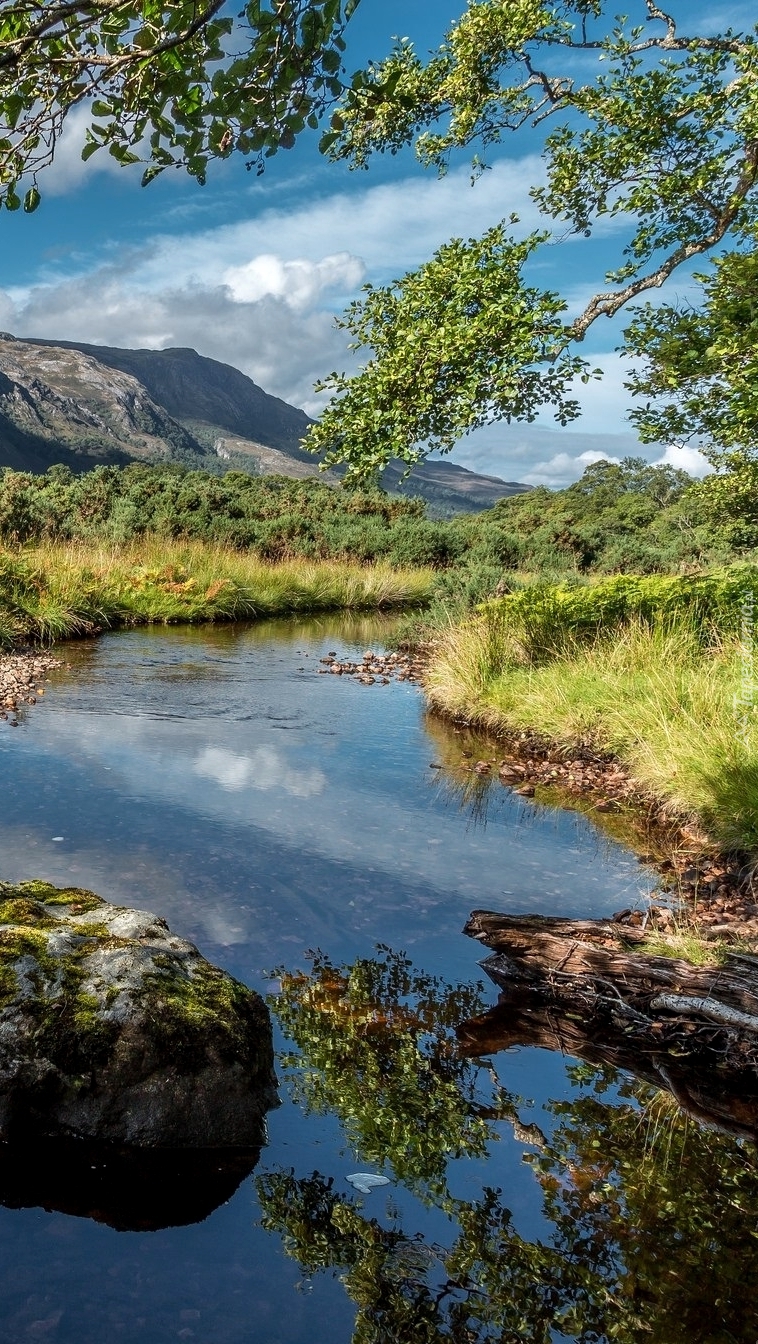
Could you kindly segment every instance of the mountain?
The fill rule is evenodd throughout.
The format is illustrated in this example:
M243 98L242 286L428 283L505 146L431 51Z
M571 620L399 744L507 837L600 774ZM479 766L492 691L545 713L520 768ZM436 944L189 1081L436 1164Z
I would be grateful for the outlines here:
M219 471L221 464L268 474L304 476L317 474L317 461L299 445L311 422L305 412L265 392L241 371L188 349L134 350L0 334L0 465L39 472L61 460L79 472L100 463L122 464L131 460L168 461ZM382 478L385 489L425 498L433 514L441 515L490 507L498 498L527 490L524 485L474 473L443 459L419 464L405 480L403 464L392 463ZM324 479L336 481L338 476L327 472Z
M0 337L0 465L41 472L53 463L62 461L80 471L100 463L121 464L134 460L178 460L202 467L206 454L191 434L149 395L143 383L126 373L107 368L87 351L38 342L25 342L3 333Z

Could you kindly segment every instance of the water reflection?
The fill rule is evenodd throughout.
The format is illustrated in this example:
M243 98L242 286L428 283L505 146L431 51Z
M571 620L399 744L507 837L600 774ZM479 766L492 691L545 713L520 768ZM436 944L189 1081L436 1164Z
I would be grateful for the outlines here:
M245 1150L155 1150L113 1147L76 1140L41 1140L33 1144L0 1144L0 1204L12 1209L37 1207L90 1219L121 1231L151 1231L201 1222L233 1195L259 1162L260 1148Z
M70 1156L40 1168L8 1152L0 1227L0 1342L43 1336L56 1344L97 1344L113 1335L132 1344L194 1338L219 1344L307 1344L316 1334L346 1344L352 1336L395 1344L430 1339L520 1341L516 1301L537 1339L559 1330L569 1270L544 1259L554 1233L541 1184L521 1159L544 1136L550 1144L560 1120L549 1101L576 1098L588 1085L569 1080L560 1055L522 1048L497 1057L499 1078L484 1060L461 1057L454 1027L485 1010L484 995L475 985L479 948L460 934L472 907L586 916L610 914L650 889L650 877L621 845L605 840L587 820L526 802L498 784L490 792L484 831L440 777L454 777L463 749L485 754L451 729L425 720L419 692L408 684L362 687L347 679L317 675L318 659L334 649L345 659L382 644L382 623L325 619L244 628L124 632L65 651L70 663L16 731L0 725L0 876L14 882L36 877L90 888L118 902L153 910L248 985L269 989L262 972L283 963L290 972L280 1019L300 1064L289 1071L298 1096L270 1116L270 1140L255 1175L202 1223L125 1236L112 1228L181 1221L176 1207L159 1212L160 1173L138 1177L114 1200L81 1170L81 1190L60 1188ZM316 1275L300 1294L301 1262L282 1256L280 1239L262 1228L261 1220L348 1275L351 1299L330 1275ZM364 1214L343 1178L368 1163L392 1176L391 1196L375 1191ZM640 1124L643 1103L612 1085L602 1098ZM416 966L371 955L378 942L412 949ZM305 949L321 946L329 954L298 977Z
M275 1011L298 1050L297 1065L303 1099L313 1110L337 1114L358 1159L385 1168L446 1217L444 1240L407 1228L395 1201L373 1218L323 1174L275 1170L255 1178L265 1227L278 1234L305 1274L336 1270L357 1309L354 1344L382 1344L402 1340L546 1344L557 1335L586 1343L650 1340L657 1344L754 1344L758 1327L758 1163L755 1146L698 1125L667 1095L614 1070L582 1064L569 1067L572 1092L544 1105L543 1128L519 1121L516 1101L490 1066L451 1052L449 1029L457 1008L475 1003L478 988L445 984L416 970L406 958L383 949L377 958L337 968L318 957L311 972L285 977ZM530 1238L518 1230L506 1195L485 1185L475 1198L459 1198L447 1180L453 1158L480 1154L507 1124L522 1146L542 1203L548 1235ZM497 1065L507 1079L508 1056Z
M3 877L13 881L39 876L92 888L121 902L151 908L228 965L228 948L242 952L229 968L245 979L280 960L289 939L343 956L383 938L401 938L404 945L444 939L451 958L470 907L482 905L515 911L571 908L581 914L604 914L635 902L651 880L621 847L605 844L589 823L525 803L503 788L486 835L471 826L469 812L460 813L430 765L457 736L451 729L423 721L419 692L406 685L364 687L316 672L325 648L353 654L349 639L380 645L382 622L332 620L265 624L253 628L124 632L65 652L71 666L56 675L52 691L16 733L0 731L0 788L6 783L0 829Z

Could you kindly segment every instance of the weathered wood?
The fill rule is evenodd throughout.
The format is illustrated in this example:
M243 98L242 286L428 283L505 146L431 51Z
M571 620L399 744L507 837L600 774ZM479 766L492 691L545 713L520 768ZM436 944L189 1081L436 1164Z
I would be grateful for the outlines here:
M646 1023L646 1029L629 1030L630 1020L619 1012L615 1017L590 1010L576 998L571 1006L547 997L537 989L521 985L502 992L497 1005L484 1014L461 1023L457 1029L459 1048L464 1055L479 1057L520 1046L535 1046L598 1065L623 1070L658 1088L669 1092L686 1112L699 1121L751 1140L758 1140L758 1072L752 1059L733 1051L730 1060L725 1059L723 1033L716 1028L703 1027L702 1032L686 1033L672 1020L665 1024Z
M673 958L643 955L644 932L609 921L575 921L534 916L516 917L476 910L464 930L495 951L482 965L503 992L496 1008L458 1026L459 1047L465 1054L482 1055L519 1045L537 1045L595 1063L623 1069L671 1093L685 1110L700 1120L754 1139L758 1138L758 960L744 955L730 956L725 964L701 967Z
M729 957L725 964L699 967L672 957L647 955L633 949L644 944L645 934L632 927L608 921L575 921L537 916L515 917L484 911L473 911L464 930L510 962L512 977L527 981L607 981L611 992L644 1013L654 997L664 995L718 1002L758 1021L758 961L745 956Z

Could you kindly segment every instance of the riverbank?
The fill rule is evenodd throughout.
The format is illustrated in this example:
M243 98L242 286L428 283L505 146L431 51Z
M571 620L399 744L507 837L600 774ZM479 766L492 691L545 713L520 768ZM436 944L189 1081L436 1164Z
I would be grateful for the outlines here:
M48 671L61 666L61 660L49 653L33 649L22 649L9 653L0 652L0 718L13 721L20 706L25 704L34 705L38 697L45 695L45 685L49 684Z
M249 620L296 613L347 610L388 610L424 604L431 594L433 579L429 570L330 561L316 562L304 560L266 562L222 546L199 542L177 542L154 538L119 547L93 543L52 543L22 550L0 550L0 648L10 649L23 644L49 644L57 640L96 634L101 630L135 625Z
M758 850L758 721L754 712L750 634L742 612L753 603L756 571L745 567L690 579L608 580L581 590L545 587L492 603L436 639L428 651L424 685L433 712L491 733L497 741L498 756L469 763L470 772L494 773L523 796L577 806L606 825L614 818L644 817L646 832L657 837L654 861L701 930L725 931L751 923L757 914L754 887ZM648 847L640 836L635 848Z
M646 907L620 908L615 917L625 924L659 931L676 944L680 956L699 955L695 942L749 945L758 950L758 897L754 885L754 868L750 856L739 851L723 852L690 818L678 817L659 798L641 789L618 759L575 744L560 744L534 732L478 731L460 716L453 747L448 734L434 731L436 715L431 713L426 725L437 745L437 765L465 809L485 815L492 789L506 788L525 800L526 806L559 808L577 812L591 820L604 835L631 850L660 875L660 898Z

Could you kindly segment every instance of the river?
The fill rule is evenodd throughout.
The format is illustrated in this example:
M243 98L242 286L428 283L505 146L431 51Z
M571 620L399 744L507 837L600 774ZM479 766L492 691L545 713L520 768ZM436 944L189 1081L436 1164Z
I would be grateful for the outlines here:
M498 994L479 969L480 947L460 933L471 908L598 917L645 899L654 876L582 816L522 799L497 783L469 797L441 765L466 749L465 735L427 719L419 689L402 682L368 687L317 671L328 650L349 657L382 643L382 621L344 618L265 623L246 627L127 631L64 649L67 665L17 728L0 724L0 878L10 881L38 878L92 889L109 900L155 911L217 963L266 995L281 992L276 1022L282 1105L268 1116L268 1142L252 1172L200 1222L139 1231L140 1183L166 1180L159 1166L134 1174L127 1217L107 1207L83 1217L59 1170L0 1180L0 1340L45 1339L58 1344L186 1340L212 1344L281 1344L457 1341L649 1339L668 1344L758 1340L757 1178L752 1146L683 1121L667 1098L657 1100L630 1080L539 1049L510 1049L483 1065L457 1059L451 1043L455 1021L496 1001ZM389 1182L361 1195L346 1178L361 1171Z

